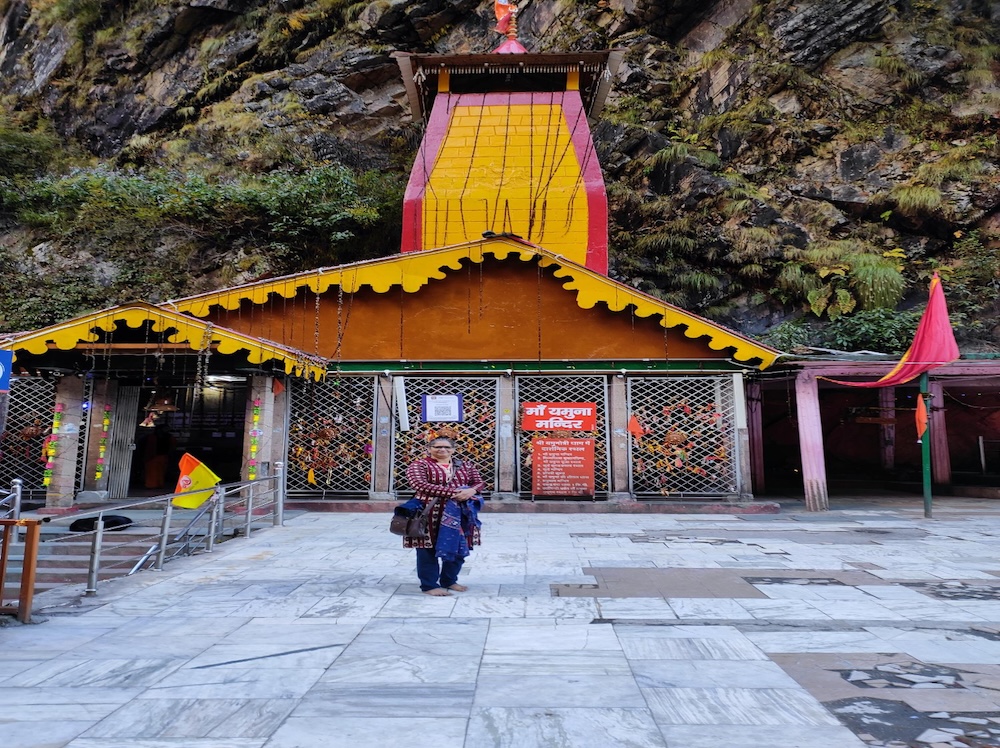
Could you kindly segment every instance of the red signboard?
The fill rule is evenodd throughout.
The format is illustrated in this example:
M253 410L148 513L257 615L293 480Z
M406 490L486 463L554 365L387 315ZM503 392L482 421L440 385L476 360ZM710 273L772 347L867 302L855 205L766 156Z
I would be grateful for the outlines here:
M557 439L537 438L532 441L532 494L537 495L580 496L593 496L595 489L595 442L594 438L572 439Z
M543 402L524 402L521 430L530 431L569 430L576 431L596 431L596 403L565 403Z

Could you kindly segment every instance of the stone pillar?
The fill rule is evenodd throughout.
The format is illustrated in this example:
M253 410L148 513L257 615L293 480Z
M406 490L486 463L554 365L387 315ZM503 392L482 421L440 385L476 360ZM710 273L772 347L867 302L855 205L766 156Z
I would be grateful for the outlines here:
M818 394L818 384L814 375L801 370L796 377L796 401L803 483L806 507L809 511L826 511L829 507L822 425Z
M946 412L943 385L941 381L930 380L929 391L931 395L929 406L932 475L934 484L938 486L950 486L952 482L952 474L949 445L945 416Z
M245 480L253 474L255 478L263 478L273 475L273 462L281 459L283 443L283 424L279 434L282 440L276 444L273 429L275 413L275 397L273 393L273 378L268 376L251 376L248 383L242 454L241 478ZM256 471L251 471L250 460L256 461ZM253 442L256 438L256 450Z
M750 471L753 491L758 494L764 493L766 489L764 462L763 439L762 392L760 381L746 382L747 417L749 437Z
M76 490L76 469L81 425L84 421L83 415L84 383L81 378L74 376L64 376L59 379L56 386L55 408L61 415L58 431L55 431L53 414L48 414L53 430L55 455L49 458L52 464L52 472L51 479L46 491L46 509L61 509L73 506Z
M498 385L498 402L496 443L497 465L496 487L492 498L500 500L517 500L519 496L518 488L515 484L517 477L517 462L520 458L516 435L516 426L519 415L515 393L515 383L512 374L500 377Z
M377 376L376 388L375 433L373 456L374 461L373 482L370 498L374 500L391 500L395 498L391 489L392 467L392 441L393 419L392 407L393 389L393 380L390 375Z
M880 443L881 465L884 470L893 470L895 466L895 446L896 430L895 423L880 423ZM878 389L879 401L879 417L888 421L890 419L894 420L896 416L895 403L896 391L894 387L886 387Z
M627 381L623 373L611 378L608 393L607 413L609 434L610 482L610 490L609 501L622 503L634 500L629 487L631 469L629 443L631 436L628 431L629 412L627 398Z
M748 501L753 499L753 484L751 475L750 444L747 414L747 400L744 388L744 381L742 372L732 374L734 401L734 422L736 445L736 484L739 500Z
M292 383L287 379L272 378L270 388L273 394L271 421L266 428L270 430L271 447L269 452L271 463L269 475L274 475L274 463L280 461L284 464L285 475L288 475L288 427L289 423L291 395L289 387Z

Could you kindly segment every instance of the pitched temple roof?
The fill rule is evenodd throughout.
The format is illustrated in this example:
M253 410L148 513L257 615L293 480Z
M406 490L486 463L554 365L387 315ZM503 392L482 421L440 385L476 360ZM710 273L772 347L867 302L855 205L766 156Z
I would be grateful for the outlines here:
M366 286L381 295L399 287L406 293L416 293L433 280L442 280L450 273L461 269L463 260L481 264L487 256L500 260L514 259L552 269L555 277L564 280L561 287L575 295L576 304L582 309L589 309L604 303L612 312L620 312L632 306L636 317L656 317L663 328L679 328L688 339L707 338L707 347L717 351L732 349L734 359L745 362L758 361L761 369L770 366L781 355L778 351L711 321L644 293L535 245L513 238L502 237L485 239L437 249L409 253L345 265L323 268L170 301L162 305L181 313L201 317L209 316L213 305L228 310L238 309L242 303L263 304L273 295L286 299L294 297L300 289L307 288L317 295L337 287L344 293L353 293Z
M109 349L115 345L99 332L113 333L120 322L135 330L150 322L152 332L167 333L164 342L174 345L184 345L195 351L210 350L223 354L235 354L242 350L246 350L248 362L257 364L273 360L283 362L285 373L319 379L326 374L326 361L297 350L221 327L181 313L142 302L133 302L85 315L41 329L0 337L0 349L39 355L54 349L65 351L92 348L99 353ZM149 343L150 349L155 349L158 343Z

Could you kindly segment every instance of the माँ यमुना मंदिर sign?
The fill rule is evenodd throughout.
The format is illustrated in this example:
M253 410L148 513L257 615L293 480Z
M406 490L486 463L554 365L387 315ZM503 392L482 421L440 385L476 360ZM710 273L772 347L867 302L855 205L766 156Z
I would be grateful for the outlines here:
M596 431L596 403L524 402L521 428L525 431L567 430L576 431Z

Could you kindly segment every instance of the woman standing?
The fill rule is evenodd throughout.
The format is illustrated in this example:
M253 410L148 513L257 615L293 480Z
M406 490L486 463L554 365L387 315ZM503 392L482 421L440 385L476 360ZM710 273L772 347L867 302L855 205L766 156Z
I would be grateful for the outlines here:
M407 470L407 479L423 509L432 501L428 538L403 538L404 547L416 549L417 572L422 592L434 596L448 596L452 591L465 591L467 587L458 583L458 577L465 559L472 547L480 544L478 512L482 505L482 499L478 495L485 484L478 470L471 462L454 457L455 443L448 437L437 437L430 442L427 456L414 461Z

